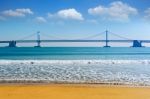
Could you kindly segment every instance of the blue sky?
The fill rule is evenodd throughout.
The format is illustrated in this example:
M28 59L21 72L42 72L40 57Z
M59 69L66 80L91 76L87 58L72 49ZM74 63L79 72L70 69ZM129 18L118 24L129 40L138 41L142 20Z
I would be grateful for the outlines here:
M133 39L150 39L150 0L0 0L0 37L1 40L9 40L9 39L13 40L21 38L37 32L39 31L48 35L56 36L62 38L73 38L71 39L77 38L84 37L92 35L103 32L106 29L119 35L125 36L125 37ZM112 38L114 37L109 37Z

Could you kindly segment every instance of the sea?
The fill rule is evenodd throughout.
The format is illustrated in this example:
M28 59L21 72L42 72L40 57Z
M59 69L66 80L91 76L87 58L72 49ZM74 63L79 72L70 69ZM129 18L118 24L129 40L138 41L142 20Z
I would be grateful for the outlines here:
M148 47L132 48L134 47L112 47L108 48L98 47L18 47L14 48L4 47L0 47L0 82L3 83L65 83L98 84L123 85L144 86L150 86L150 48Z

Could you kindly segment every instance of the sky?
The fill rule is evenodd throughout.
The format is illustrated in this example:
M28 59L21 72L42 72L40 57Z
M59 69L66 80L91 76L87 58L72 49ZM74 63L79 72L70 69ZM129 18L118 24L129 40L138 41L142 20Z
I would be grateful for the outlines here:
M27 36L30 36L40 30L41 38L46 39L52 39L59 38L68 39L85 38L91 35L95 35L95 34L104 32L106 29L111 32L124 37L132 39L150 39L150 0L0 0L0 40L16 40L21 39ZM109 39L118 39L113 36L109 35ZM27 39L34 39L37 37L33 36L33 37ZM105 36L97 38L104 39Z

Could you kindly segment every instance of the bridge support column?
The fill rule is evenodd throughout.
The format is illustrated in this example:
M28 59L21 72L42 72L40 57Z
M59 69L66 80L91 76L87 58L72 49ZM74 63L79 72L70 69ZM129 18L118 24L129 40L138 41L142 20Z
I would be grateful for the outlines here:
M37 42L37 46L34 47L41 47L40 43L42 42L39 40Z
M34 47L41 47L40 42L41 44L40 36L40 32L38 30L37 35L37 46Z
M106 34L105 38L106 36L105 42L105 46L103 47L110 47L108 44L109 40L108 42L108 30L106 30Z
M11 41L10 40L8 48L9 47L16 47L16 41Z
M133 46L131 47L143 47L141 41L135 40L133 42Z

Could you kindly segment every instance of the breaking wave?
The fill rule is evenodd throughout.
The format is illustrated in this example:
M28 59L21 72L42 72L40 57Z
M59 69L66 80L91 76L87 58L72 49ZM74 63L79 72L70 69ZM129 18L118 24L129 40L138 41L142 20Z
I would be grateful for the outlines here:
M131 85L135 85L150 86L150 60L0 60L0 82L2 83L6 82L19 83L83 83L112 84L117 84L121 85L124 84Z

